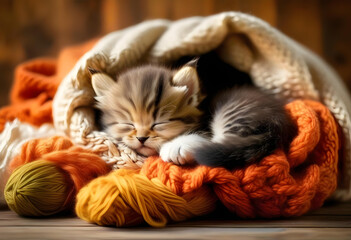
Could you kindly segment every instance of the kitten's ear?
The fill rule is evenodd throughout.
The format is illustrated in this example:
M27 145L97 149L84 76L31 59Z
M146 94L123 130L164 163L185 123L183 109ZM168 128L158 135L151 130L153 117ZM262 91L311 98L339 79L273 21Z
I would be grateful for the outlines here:
M115 82L111 77L106 74L99 72L92 74L91 80L92 82L92 86L97 96L104 96L106 91L110 89L113 85Z
M189 103L196 105L198 104L198 97L200 89L199 88L199 80L197 72L195 67L196 65L196 61L194 66L193 63L194 64L195 63L189 62L193 64L186 64L174 74L172 81L174 86L179 87L186 87L187 89L187 95L191 98Z
M185 66L190 66L195 68L196 69L199 59L199 57L195 58L192 60L186 63Z

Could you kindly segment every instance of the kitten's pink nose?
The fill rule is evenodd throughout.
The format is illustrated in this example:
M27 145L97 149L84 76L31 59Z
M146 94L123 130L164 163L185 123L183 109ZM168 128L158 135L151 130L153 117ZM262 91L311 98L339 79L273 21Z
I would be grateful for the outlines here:
M143 144L144 144L144 142L150 137L136 137L139 141L140 142Z

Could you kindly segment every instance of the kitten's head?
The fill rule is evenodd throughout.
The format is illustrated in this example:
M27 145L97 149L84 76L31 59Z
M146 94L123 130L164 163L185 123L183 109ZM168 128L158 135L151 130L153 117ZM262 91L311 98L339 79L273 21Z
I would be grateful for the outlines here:
M158 153L162 144L183 133L196 127L201 113L197 107L199 103L199 82L196 70L192 65L186 65L177 71L173 71L163 67L155 66L143 66L129 70L117 77L116 81L112 79L107 75L102 73L96 73L92 75L92 84L98 102L97 106L102 112L102 122L106 130L109 134L144 156L150 156Z

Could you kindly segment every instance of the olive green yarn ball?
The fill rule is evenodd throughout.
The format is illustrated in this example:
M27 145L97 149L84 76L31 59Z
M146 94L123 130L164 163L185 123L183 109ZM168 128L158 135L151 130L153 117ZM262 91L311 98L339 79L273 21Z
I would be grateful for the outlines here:
M5 187L4 193L6 201L10 209L22 216L36 217L45 216L49 216L60 212L64 210L67 199L67 184L63 172L59 169L54 164L44 160L38 160L23 165L17 168L10 177Z

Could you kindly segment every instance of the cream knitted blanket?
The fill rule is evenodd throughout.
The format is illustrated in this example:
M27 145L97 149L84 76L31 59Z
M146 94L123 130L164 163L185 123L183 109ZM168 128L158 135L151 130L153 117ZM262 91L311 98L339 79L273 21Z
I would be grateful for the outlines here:
M308 98L322 101L332 112L340 125L345 138L343 154L341 154L342 168L340 189L336 193L336 197L345 199L350 198L351 189L350 178L351 174L350 131L351 127L350 120L351 107L348 92L340 79L335 72L318 57L303 47L258 18L246 14L235 12L227 12L207 17L194 17L176 21L159 20L149 21L107 35L100 40L91 51L87 52L65 78L59 88L54 100L53 112L55 128L66 134L75 142L100 153L103 159L117 168L128 167L138 167L142 165L144 159L125 146L116 142L110 136L96 129L93 106L94 102L94 93L92 89L90 75L87 68L91 67L103 70L112 75L141 62L164 63L170 63L184 56L200 55L212 50L216 50L221 59L236 68L249 74L257 86L267 91L293 99L300 98Z

